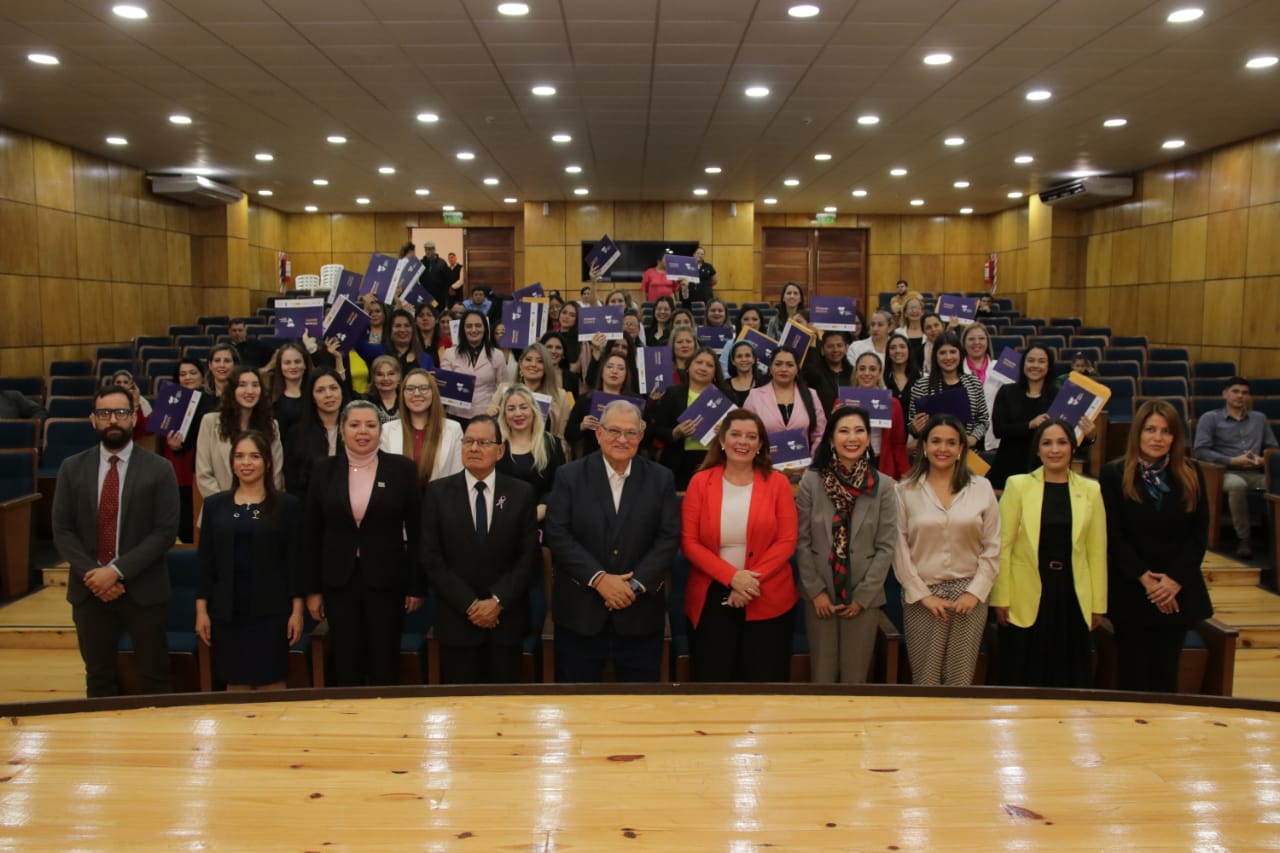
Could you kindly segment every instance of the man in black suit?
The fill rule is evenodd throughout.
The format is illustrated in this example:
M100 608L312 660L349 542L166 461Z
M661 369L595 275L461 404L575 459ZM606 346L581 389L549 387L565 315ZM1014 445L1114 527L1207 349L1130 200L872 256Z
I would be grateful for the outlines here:
M461 297L453 298L451 287L454 283L451 271L444 259L439 256L434 241L427 241L423 243L424 254L421 260L425 268L419 281L432 297L438 310L444 310L453 304L461 301Z
M640 411L630 402L617 401L605 407L597 433L600 450L559 469L548 504L544 529L555 569L552 598L556 646L556 679L563 682L599 682L607 663L612 661L617 682L659 680L665 620L664 582L679 543L680 525L672 471L636 455L645 427Z
M271 350L259 341L248 337L246 323L241 319L236 319L231 321L228 327L228 335L236 349L241 364L257 368L263 367L270 361L272 354Z
M170 585L165 557L178 532L178 490L173 468L168 461L132 443L134 408L129 394L114 386L98 391L90 418L100 443L65 460L58 471L52 514L54 541L60 556L70 563L67 597L72 606L78 641L86 672L86 691L89 698L117 695L116 658L118 637L127 630L132 637L146 693L163 693L171 691L166 630Z
M529 625L528 587L538 576L542 561L537 536L536 499L530 484L495 471L504 447L496 420L484 414L470 421L462 441L463 472L430 483L423 509L423 557L429 583L438 596L434 627L440 646L440 683L512 683L518 681L522 642Z

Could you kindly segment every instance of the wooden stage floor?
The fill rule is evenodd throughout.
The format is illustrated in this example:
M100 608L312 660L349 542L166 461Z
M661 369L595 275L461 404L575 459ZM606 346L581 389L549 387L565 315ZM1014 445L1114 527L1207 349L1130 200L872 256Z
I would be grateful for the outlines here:
M850 691L789 689L785 694L706 693L678 687L651 693L580 693L569 690L458 696L416 688L381 698L332 698L181 706L11 717L0 721L0 849L625 851L892 850L1252 850L1280 848L1280 707L1253 702L1229 707L1097 700L1078 695L1042 700L1008 692L942 698L909 689Z

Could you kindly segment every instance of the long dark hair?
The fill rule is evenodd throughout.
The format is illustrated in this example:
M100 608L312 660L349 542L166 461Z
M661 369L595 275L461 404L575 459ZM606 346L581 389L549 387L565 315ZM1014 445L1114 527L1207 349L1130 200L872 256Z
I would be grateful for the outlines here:
M298 423L291 431L292 438L287 448L291 470L295 471L302 482L285 484L293 491L305 490L306 482L309 478L312 464L317 459L328 455L328 434L315 405L314 394L315 385L323 378L331 378L338 386L342 395L338 415L350 400L349 390L335 369L327 367L319 367L311 372L304 383L302 397L303 407ZM344 454L340 425L336 441L336 455Z
M872 429L869 415L863 408L847 405L836 407L828 418L826 428L817 449L813 454L811 468L820 471L824 471L834 466L838 458L833 448L834 435L840 420L852 416L861 418L868 434L865 452L870 468L876 468L877 457L870 441Z
M276 437L277 434L270 397L267 389L262 386L261 375L257 369L243 365L239 365L232 370L220 400L218 409L219 419L219 437L230 442L236 441L241 433L239 405L236 401L235 394L241 377L249 373L259 381L260 387L259 399L250 413L248 429L256 430L266 436Z
M772 366L780 354L789 354L796 362L797 371L794 382L796 396L800 397L809 418L810 426L809 432L811 437L814 429L817 425L817 412L809 387L800 370L800 360L794 350L788 347L779 347L774 351L769 363L769 371L770 381L772 381Z
M755 312L760 321L760 325L757 331L763 332L766 327L765 319L761 311L756 306L746 306L741 308L734 322L735 334L735 338L740 336L744 327L743 322L743 316L749 312Z
M1017 384L1024 394L1029 391L1029 381L1025 371L1026 356L1035 350L1039 350L1045 354L1048 360L1046 374L1043 380L1042 395L1047 394L1050 401L1056 395L1054 365L1054 356L1050 348L1037 344L1032 344L1024 349L1017 379Z
M484 312L477 309L467 309L459 322L458 336L459 340L455 342L455 349L458 354L469 359L470 363L475 366L482 352L486 359L491 356L493 347L491 339L490 324L488 318ZM465 329L466 319L472 316L480 318L484 329L480 346L474 349L468 344Z
M726 382L739 375L736 365L735 358L737 350L743 347L747 348L751 351L753 356L757 361L753 363L750 374L754 380L759 380L758 357L756 351L755 345L749 341L741 340L735 342L731 347L727 361L728 369L725 379Z
M234 463L236 449L241 442L247 440L252 442L264 461L263 483L265 491L265 497L263 503L263 513L269 515L274 511L277 500L277 494L274 484L274 463L270 443L264 434L252 428L242 431L231 444L229 452L229 464L232 474L231 492L234 500L234 493L240 486Z
M944 382L941 369L938 362L938 352L945 346L951 346L957 349L962 360L964 352L958 336L954 332L943 332L933 341L930 357L930 371L927 378L928 394L935 394L943 390ZM964 376L963 365L961 360L956 369L958 378Z
M651 330L656 337L658 330L658 323L656 315L656 309L658 304L663 303L667 304L670 310L669 314L664 326L663 331L667 332L668 338L671 329L673 316L676 309L675 300L669 295L663 295L654 301L654 311L651 321L646 325L648 330Z
M908 379L908 386L920 377L920 366L917 360L916 352L912 346L908 337L900 332L893 331L886 340L885 361L885 372L887 376L893 372L893 363L889 356L889 346L896 339L903 341L906 346L908 356L906 368Z
M1040 443L1045 432L1050 428L1057 427L1063 430L1067 438L1073 457L1078 447L1074 427L1067 421L1060 417L1044 421L1034 432L1030 443L1026 469L1030 471L1043 465L1038 454Z
M960 452L952 472L951 484L954 491L959 492L969 484L971 477L967 462L967 454L972 452L968 446L968 434L964 425L955 416L947 414L936 414L931 416L920 436L919 443L919 451L904 481L918 486L921 480L926 478L929 472L931 463L928 457L926 445L930 435L936 428L947 427L956 431L959 437Z
M422 302L414 311L414 339L420 348L428 352L434 360L438 358L442 328L442 323L440 317L428 302ZM430 313L435 319L435 323L428 341L423 342L421 330L417 326L417 318L426 313Z
M787 307L785 301L785 294L788 287L795 287L800 293L800 300L796 308L797 314L806 309L807 302L804 288L798 283L794 281L788 281L783 286L780 292L777 308L778 313L784 322L792 316L787 313Z
M286 387L286 383L281 365L284 353L288 351L296 351L301 355L304 365L304 371L301 384L305 385L307 375L313 368L312 358L303 345L298 340L288 340L283 342L273 355L270 364L270 398L273 402L283 396Z
M614 355L622 357L626 363L628 381L634 391L636 378L638 374L637 363L637 346L630 340L625 341L626 352L621 352L623 342L616 339L606 342L598 359L592 360L588 366L586 380L588 387L594 388L598 387L600 371L606 359Z

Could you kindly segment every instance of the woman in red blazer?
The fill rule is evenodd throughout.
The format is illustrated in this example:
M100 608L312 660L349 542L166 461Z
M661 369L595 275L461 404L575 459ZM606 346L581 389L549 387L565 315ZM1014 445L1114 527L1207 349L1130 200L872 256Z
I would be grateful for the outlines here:
M730 682L783 682L789 680L793 611L798 597L790 563L797 541L797 513L788 478L772 469L765 426L757 415L749 410L735 409L726 416L701 468L690 481L682 506L682 549L691 566L685 597L685 612L694 628L691 640L692 676L695 681Z
M882 473L895 480L903 479L909 471L910 465L906 443L906 427L905 418L900 401L890 396L892 424L889 428L871 427L871 446L878 459L877 467ZM857 358L854 370L854 383L856 387L885 389L881 358L873 352L865 352Z

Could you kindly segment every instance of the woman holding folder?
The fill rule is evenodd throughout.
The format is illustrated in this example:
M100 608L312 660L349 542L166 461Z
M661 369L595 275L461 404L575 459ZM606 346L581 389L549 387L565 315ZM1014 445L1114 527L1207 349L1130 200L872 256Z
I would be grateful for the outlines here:
M769 433L792 429L801 429L808 439L811 449L816 450L826 426L826 417L817 394L799 376L799 367L796 353L789 348L779 347L774 353L769 366L770 381L749 392L744 408L755 412L761 419Z
M714 351L705 347L697 350L689 361L687 383L674 386L667 391L659 402L654 417L655 436L664 444L660 460L662 464L673 471L677 491L686 489L692 477L704 460L708 447L697 438L709 427L683 417L685 410L694 404L700 396L709 390L718 395L719 365Z
M965 426L967 446L978 447L989 427L989 417L982 385L975 376L964 374L961 369L962 350L959 338L953 332L939 334L932 348L930 370L912 385L908 416L911 433L919 438L931 414L949 414L961 419Z
M878 470L897 481L907 474L910 465L906 444L906 422L900 403L890 395L892 425L888 428L877 426L869 426L871 447L878 461ZM874 352L865 352L858 358L854 368L854 387L886 390L882 378L883 374L880 359Z
M589 391L578 396L567 421L565 436L571 448L576 450L575 457L580 458L599 449L596 432L600 425L594 414L596 393L637 396L635 377L628 358L620 352L611 352L605 356L600 366L599 377L599 388L595 391Z
M499 385L506 377L506 366L504 353L493 345L489 331L488 319L482 311L472 309L465 312L460 322L460 340L455 348L447 350L442 357L441 368L447 371L469 375L475 379L471 403L466 406L449 405L448 409L450 416L464 424L477 415L486 412ZM573 315L576 322L576 307Z

